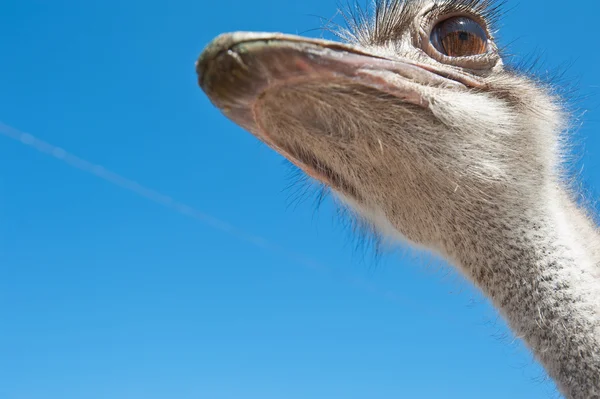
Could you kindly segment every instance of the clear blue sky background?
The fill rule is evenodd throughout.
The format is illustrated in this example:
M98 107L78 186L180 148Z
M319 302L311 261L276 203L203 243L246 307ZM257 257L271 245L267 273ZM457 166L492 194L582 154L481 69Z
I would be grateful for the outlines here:
M138 0L71 1L3 0L0 7L0 120L127 177L323 265L316 269L208 226L0 135L0 399L228 399L547 398L555 391L526 350L512 339L493 311L470 286L434 259L407 251L384 256L377 264L369 253L352 251L352 240L336 221L329 201L316 215L310 200L289 208L292 191L284 189L291 177L281 158L223 117L205 98L195 82L194 62L204 45L220 32L236 30L274 30L297 34L319 26L319 20L311 15L333 16L335 0L291 2L263 0L178 1ZM578 85L579 107L589 110L576 137L586 145L579 164L596 200L600 191L600 126L597 24L598 0L582 0L569 9L563 1L525 0L504 19L501 41L517 54L541 53L548 66L567 65L566 82Z

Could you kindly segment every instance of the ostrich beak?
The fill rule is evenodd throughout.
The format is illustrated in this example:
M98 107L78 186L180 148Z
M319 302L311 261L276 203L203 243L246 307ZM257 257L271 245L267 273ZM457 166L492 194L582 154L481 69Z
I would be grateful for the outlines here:
M454 71L417 63L406 59L389 59L368 52L356 46L329 41L282 34L238 32L219 36L204 50L196 64L199 85L213 103L230 119L253 134L301 168L309 175L322 181L327 180L311 167L294 158L270 138L268 132L261 129L254 117L254 105L263 93L272 88L314 81L343 81L368 87L398 98L405 102L427 108L430 102L422 90L424 86L456 89L477 86L478 82Z

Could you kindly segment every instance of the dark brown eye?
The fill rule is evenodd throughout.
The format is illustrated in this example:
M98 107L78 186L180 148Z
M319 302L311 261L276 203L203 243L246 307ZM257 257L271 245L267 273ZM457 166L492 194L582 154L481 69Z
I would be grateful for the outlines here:
M433 29L431 39L432 43L441 53L451 57L465 57L483 54L487 51L488 45L488 40L487 35L484 29L480 24L469 18L465 17L452 17L441 22Z

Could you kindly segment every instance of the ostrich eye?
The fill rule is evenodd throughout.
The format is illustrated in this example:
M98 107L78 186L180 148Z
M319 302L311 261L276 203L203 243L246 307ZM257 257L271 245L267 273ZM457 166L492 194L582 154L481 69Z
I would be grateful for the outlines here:
M487 50L488 40L487 35L484 29L480 24L469 18L465 17L454 17L445 20L436 25L432 32L431 40L436 49L445 55L452 57L464 57L484 54Z

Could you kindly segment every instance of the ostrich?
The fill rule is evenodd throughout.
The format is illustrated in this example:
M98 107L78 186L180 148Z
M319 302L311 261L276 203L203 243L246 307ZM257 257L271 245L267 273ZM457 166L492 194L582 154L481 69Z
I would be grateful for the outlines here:
M349 18L349 29L341 31L342 43L282 34L238 32L219 36L203 51L196 65L200 87L223 114L258 138L310 176L328 187L339 199L383 234L435 252L453 264L494 303L517 336L523 339L566 397L576 399L600 398L600 238L589 213L575 202L574 193L564 176L565 138L568 117L554 89L506 66L493 36L498 5L492 0L377 0L374 13Z

